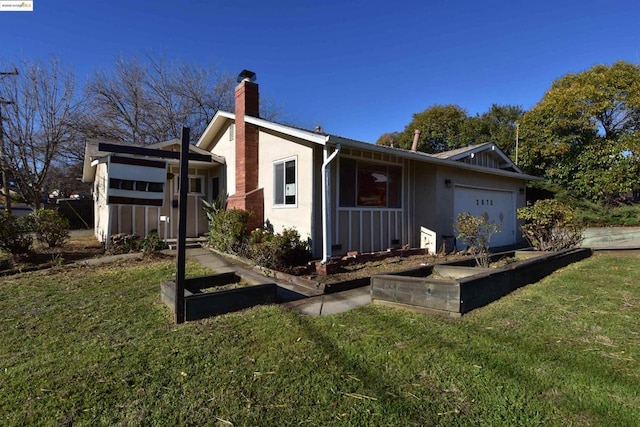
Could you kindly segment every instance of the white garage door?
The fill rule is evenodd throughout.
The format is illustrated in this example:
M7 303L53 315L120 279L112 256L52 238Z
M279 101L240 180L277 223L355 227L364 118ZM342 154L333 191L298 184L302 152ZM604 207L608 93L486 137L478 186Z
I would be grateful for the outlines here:
M515 214L514 193L510 191L506 191L467 187L455 187L454 200L454 222L460 212L468 212L474 216L478 216L482 215L486 212L489 216L489 220L500 226L500 231L492 236L490 245L494 247L514 244L516 240L516 221ZM464 249L466 246L458 242L458 249Z

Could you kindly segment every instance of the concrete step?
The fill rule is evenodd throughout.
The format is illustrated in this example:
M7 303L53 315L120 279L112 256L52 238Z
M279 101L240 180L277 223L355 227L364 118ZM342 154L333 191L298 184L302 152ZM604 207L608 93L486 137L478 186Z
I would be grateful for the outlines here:
M207 243L207 239L203 237L196 238L187 238L184 246L188 249L199 248L203 247ZM167 239L166 242L169 249L173 250L177 249L177 239Z

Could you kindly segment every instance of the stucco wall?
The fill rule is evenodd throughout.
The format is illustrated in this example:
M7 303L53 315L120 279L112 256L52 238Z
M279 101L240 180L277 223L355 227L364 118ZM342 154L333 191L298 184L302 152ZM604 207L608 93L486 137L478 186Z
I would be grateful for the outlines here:
M225 188L228 195L233 195L236 191L235 169L236 159L235 138L230 141L230 125L216 140L215 144L211 152L214 154L221 156L225 158L225 172L221 174L222 187Z
M313 165L314 160L313 149L309 146L292 142L277 135L261 131L259 146L259 187L263 188L264 194L264 219L273 225L274 231L280 232L283 226L294 227L299 232L301 239L312 238L312 215L314 192ZM296 158L296 180L297 190L296 205L274 206L274 162Z

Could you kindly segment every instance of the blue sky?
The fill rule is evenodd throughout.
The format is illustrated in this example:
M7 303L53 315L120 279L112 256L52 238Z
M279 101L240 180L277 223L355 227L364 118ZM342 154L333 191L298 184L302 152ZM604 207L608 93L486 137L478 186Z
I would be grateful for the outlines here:
M282 107L284 121L311 128L321 124L327 132L374 143L381 133L402 130L413 115L435 104L459 104L471 115L486 111L493 103L519 105L528 110L541 98L554 80L569 72L579 72L599 63L609 64L617 60L640 63L640 0L580 1L575 0L447 1L443 0L413 1L303 1L251 1L181 0L82 2L51 0L34 0L34 12L0 12L0 60L45 59L52 53L73 66L80 83L96 69L111 67L116 56L163 52L169 58L204 64L235 74L245 68L256 72L261 93Z

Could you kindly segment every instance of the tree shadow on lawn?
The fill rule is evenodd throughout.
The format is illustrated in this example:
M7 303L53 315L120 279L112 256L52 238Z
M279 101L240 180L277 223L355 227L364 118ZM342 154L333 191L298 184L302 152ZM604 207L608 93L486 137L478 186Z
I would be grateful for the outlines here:
M513 417L512 422L532 422L531 416L544 424L567 420L548 419L550 414L539 414L539 408L545 406L550 408L558 415L566 414L569 409L576 411L574 422L583 423L586 417L598 416L599 420L590 420L596 424L605 421L611 425L634 425L638 415L627 417L623 412L624 400L618 398L618 393L625 393L618 389L635 390L637 385L630 376L620 375L611 365L610 359L591 357L587 354L579 354L566 348L560 340L551 342L523 336L506 337L502 332L493 332L483 324L477 324L458 319L450 321L459 329L456 337L444 331L438 332L435 337L431 334L431 342L439 347L438 352L445 353L458 360L456 364L480 371L483 378L474 387L480 387L493 394L499 394L504 401L500 408L505 411L504 416ZM416 328L415 324L408 322L406 317L394 316L392 320L404 322L396 328ZM465 381L462 374L451 381ZM620 406L621 412L611 411L615 406ZM529 410L529 414L518 415L516 411L524 412ZM559 402L564 402L559 411L555 411L560 407ZM429 334L425 327L425 335ZM612 386L619 390L613 391ZM562 377L563 372L568 374Z
M634 410L624 409L629 398L624 390L633 390L635 386L630 376L617 374L605 358L583 357L565 349L562 344L508 337L498 333L493 333L483 325L436 319L425 316L424 322L410 322L413 317L398 316L386 311L395 309L377 307L375 324L389 324L388 335L392 337L402 336L404 331L413 331L406 335L412 346L424 346L425 352L419 352L416 366L421 366L420 372L413 372L406 378L394 379L385 375L378 362L368 364L366 358L373 356L369 349L362 352L362 358L350 353L349 346L354 350L353 343L339 344L306 316L297 316L299 325L342 372L356 376L360 380L358 398L372 398L387 416L408 418L419 424L438 424L449 421L455 422L476 417L492 422L509 420L515 423L547 424L568 421L565 417L569 414L579 423L590 419L595 423L608 420L620 425L631 425L635 423ZM408 399L402 386L415 382L423 382L423 397L418 400ZM445 325L457 324L457 334ZM454 394L448 388L451 383L456 390ZM388 350L396 350L389 341ZM380 328L381 334L385 336L385 327Z
M405 397L403 391L398 389L398 384L394 384L383 374L382 370L367 366L367 361L351 355L331 338L322 332L322 328L313 323L310 317L303 315L294 316L298 321L300 328L306 333L307 337L317 345L329 358L330 363L338 367L344 375L357 378L358 392L338 392L348 398L353 398L355 403L359 400L372 402L376 406L382 406L382 415L386 418L406 420L408 418L421 425L430 425L437 423L438 419L432 417L433 412L425 411L424 407L416 405ZM368 414L364 416L374 416L363 408ZM348 418L343 421L348 422Z

